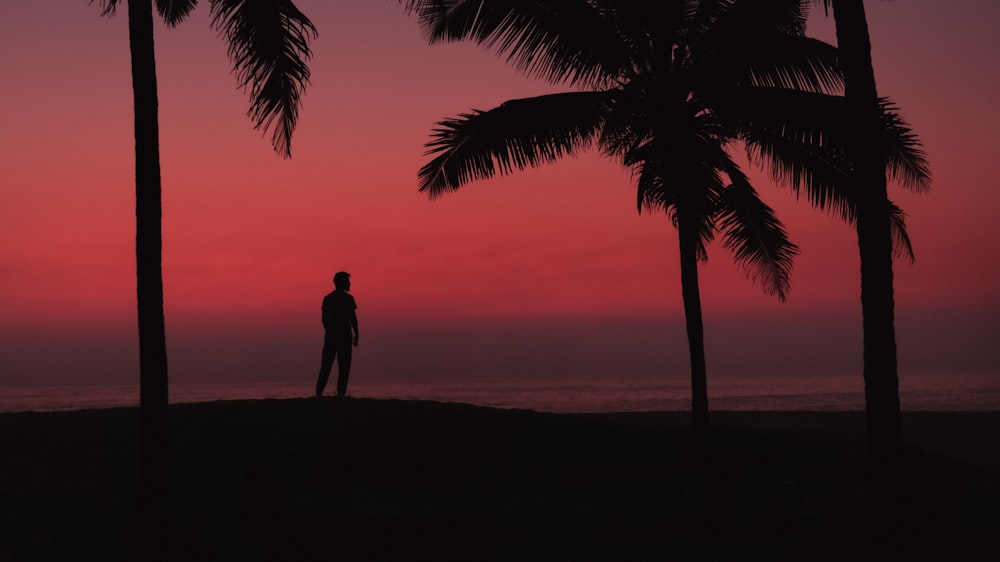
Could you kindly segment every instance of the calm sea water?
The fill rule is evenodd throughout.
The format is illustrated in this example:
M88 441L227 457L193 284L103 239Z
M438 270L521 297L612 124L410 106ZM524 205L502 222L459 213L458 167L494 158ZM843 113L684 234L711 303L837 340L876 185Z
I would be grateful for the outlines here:
M690 390L684 377L667 378L638 379L519 381L459 381L388 383L359 380L351 382L350 395L357 397L388 399L421 399L467 403L502 408L516 408L559 413L676 410L689 410ZM811 376L770 376L712 377L709 382L710 407L715 410L767 411L772 410L855 411L864 409L861 375L815 375ZM928 374L902 374L900 386L902 408L913 411L1000 411L1000 373ZM0 387L0 412L70 410L138 406L138 386L121 386ZM241 384L173 384L170 389L172 404L221 400L307 397L313 392L313 380L304 380L299 383Z

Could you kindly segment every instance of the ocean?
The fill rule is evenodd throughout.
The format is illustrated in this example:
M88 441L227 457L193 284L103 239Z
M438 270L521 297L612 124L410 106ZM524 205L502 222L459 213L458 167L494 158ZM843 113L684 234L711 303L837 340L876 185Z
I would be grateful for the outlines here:
M604 413L628 411L681 411L690 409L690 391L686 377L638 378L618 378L578 380L557 379L524 381L470 380L387 382L367 381L360 377L349 388L350 396L381 399L418 399L467 403L491 407L521 409L560 413ZM765 411L799 410L806 411L859 411L864 409L863 384L860 374L847 375L775 376L709 376L709 403L712 410ZM909 411L1000 411L1000 373L921 373L900 375L900 396L902 409ZM138 384L76 386L0 387L0 412L41 411L58 411L138 406ZM170 403L208 402L217 400L307 398L313 393L314 380L303 380L295 383L201 384L173 384L170 388ZM327 390L332 393L336 376L335 372Z

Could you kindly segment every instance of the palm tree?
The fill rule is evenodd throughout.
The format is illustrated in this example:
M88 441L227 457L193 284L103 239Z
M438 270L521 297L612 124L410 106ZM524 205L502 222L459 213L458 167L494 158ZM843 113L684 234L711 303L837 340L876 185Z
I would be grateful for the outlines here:
M173 27L184 20L197 4L197 0L127 0L133 88L136 173L136 232L137 295L140 362L140 500L143 529L154 534L160 526L154 519L162 515L166 492L168 452L168 388L161 260L161 185L159 155L158 110L153 27L153 5L169 27ZM297 121L301 98L310 76L305 61L311 57L309 42L316 34L315 26L288 0L210 0L213 27L225 37L238 83L250 92L250 109L248 114L257 129L272 130L272 144L279 154L290 158L290 140ZM120 0L100 0L104 15L114 15Z
M417 14L430 42L469 39L495 48L522 71L554 83L570 83L576 91L509 101L489 111L474 111L439 123L427 148L433 158L419 171L420 189L435 198L472 181L548 163L596 144L604 155L622 163L635 174L638 207L666 211L679 233L682 290L691 367L693 428L701 435L709 428L706 367L697 264L707 258L706 246L718 232L738 263L768 293L784 299L788 290L790 266L797 251L771 209L761 201L729 151L746 140L749 119L755 111L775 105L766 94L777 90L788 94L829 90L839 86L835 48L804 36L805 6L800 0L705 0L688 2L579 0L500 2L485 0L425 0L406 3Z
M871 55L871 45L863 0L822 0L823 8L833 10L847 109L844 122L849 126L847 147L854 164L848 183L856 193L857 200L855 225L858 239L861 270L861 295L863 326L863 373L865 389L866 439L869 497L878 504L892 503L901 493L905 475L903 448L904 444L898 387L898 373L894 318L893 247L892 223L899 210L888 200L886 166L891 156L879 142L880 110L885 102L878 97ZM923 176L917 187L926 188L930 179L924 162Z

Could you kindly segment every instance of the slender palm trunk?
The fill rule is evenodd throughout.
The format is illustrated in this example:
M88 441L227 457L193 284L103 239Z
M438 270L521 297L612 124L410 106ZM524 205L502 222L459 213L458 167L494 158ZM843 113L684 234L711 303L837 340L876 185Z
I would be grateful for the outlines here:
M709 431L709 418L706 363L704 347L704 335L698 276L698 244L697 233L690 220L678 213L678 230L680 246L681 278L682 292L690 357L692 400L692 425L696 435L703 436Z
M136 234L137 292L140 372L139 473L140 531L145 553L151 556L164 551L164 528L169 445L167 371L161 261L161 187L158 136L158 107L153 34L152 0L128 0L129 27L134 103L136 194Z
M841 62L845 77L845 95L852 114L852 141L856 188L859 193L857 228L861 267L861 291L863 322L863 346L869 485L870 498L877 503L893 500L901 490L904 480L903 437L899 399L894 317L892 247L884 152L879 144L880 112L872 63L870 39L862 0L834 0L833 4Z

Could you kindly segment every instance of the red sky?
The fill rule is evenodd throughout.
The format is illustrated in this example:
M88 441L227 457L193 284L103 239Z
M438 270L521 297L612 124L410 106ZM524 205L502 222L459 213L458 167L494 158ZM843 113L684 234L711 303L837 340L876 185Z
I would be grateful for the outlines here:
M664 216L636 215L630 175L593 152L544 168L471 186L433 202L415 190L429 129L443 117L560 89L519 76L489 52L469 44L426 46L416 25L392 0L299 0L298 5L317 25L312 74L290 160L281 160L245 117L247 97L235 87L224 45L210 28L207 1L175 30L157 29L164 211L164 277L171 378L174 382L271 381L313 383L322 338L318 307L336 270L351 271L362 331L354 376L378 379L461 377L687 375L675 232ZM0 384L133 383L137 380L134 280L134 212L131 95L125 13L106 19L87 1L36 0L0 4L0 68L4 68L0 129ZM991 165L999 126L1000 38L993 29L1000 7L990 0L948 4L934 0L867 2L880 92L893 97L923 140L935 174L931 193L917 196L891 185L892 197L907 211L918 262L896 264L897 326L902 374L920 371L1000 370L998 259L1000 194ZM788 302L780 303L748 282L717 243L701 272L709 374L860 371L860 315L857 246L852 229L794 199L788 191L755 172L758 190L779 212L800 249ZM832 41L832 21L816 11L812 33Z

